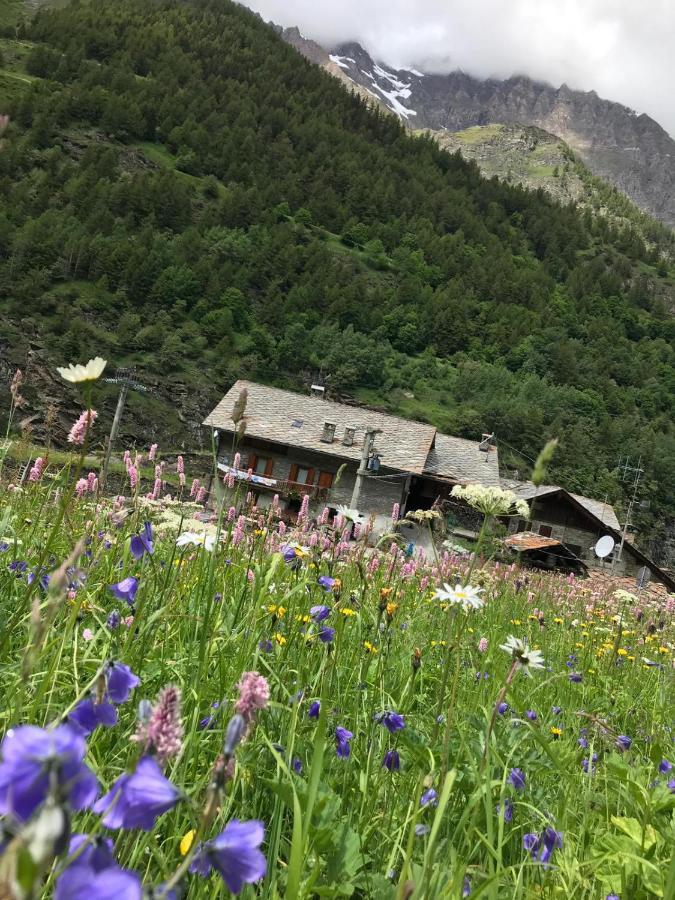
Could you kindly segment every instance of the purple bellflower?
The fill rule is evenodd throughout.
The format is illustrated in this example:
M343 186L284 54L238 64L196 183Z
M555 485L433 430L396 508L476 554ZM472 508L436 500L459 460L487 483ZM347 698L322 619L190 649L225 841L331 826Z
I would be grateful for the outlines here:
M390 771L399 771L400 767L400 757L398 752L394 749L390 749L385 754L382 765L385 768Z
M86 736L91 734L97 726L112 727L118 722L117 709L104 697L101 703L97 703L95 695L91 694L80 702L68 715L67 722L74 725Z
M420 799L420 806L424 807L431 806L437 806L438 802L438 794L433 788L429 788L428 790L423 793Z
M138 828L147 832L153 828L157 818L174 807L180 798L180 793L163 774L156 760L150 757L141 757L134 773L125 773L118 778L109 792L95 803L94 812L103 813L103 824L112 829L126 828L124 829Z
M31 725L21 726L8 731L0 746L2 758L0 762L0 814L10 815L25 822L45 800L52 785L56 786L60 799L67 802L74 811L90 808L98 793L98 783L95 776L83 761L86 751L85 739L75 728L62 724L50 731Z
M405 724L404 716L392 711L386 711L388 712L378 714L376 721L380 724L384 725L390 733L393 733L404 728Z
M225 827L221 834L199 847L191 864L190 871L208 877L212 870L216 870L231 893L238 894L245 884L255 883L265 876L267 867L265 857L260 848L264 835L264 826L261 821L253 820L243 822L233 818Z
M663 758L659 764L658 769L659 773L666 774L670 772L673 768L673 764Z
M123 663L117 662L110 662L105 671L105 677L108 697L113 703L118 704L124 703L128 700L131 690L141 684L139 677L133 673L129 666Z
M632 739L625 735L619 735L617 738L615 743L617 748L620 752L628 751L632 744Z
M330 592L334 587L336 583L336 579L325 575L323 575L318 578L318 583L326 592Z
M98 838L92 841L84 834L72 835L68 852L69 857L76 856L59 877L56 883L54 900L89 900L93 897L97 900L141 900L142 894L141 881L136 873L121 869L116 863L113 853L112 841L108 838Z
M139 583L138 579L132 576L130 576L108 587L117 599L125 601L131 606L133 606Z
M331 612L331 610L328 606L324 605L318 605L310 607L310 615L314 620L316 622L321 622L328 618Z
M336 748L336 753L339 758L349 758L351 751L350 743L349 742L353 737L353 733L341 726L337 726L335 730Z
M526 784L526 777L520 768L515 768L510 771L507 781L516 791L524 791Z
M319 719L321 705L320 701L316 700L310 704L308 711L308 717L314 719Z
M319 640L324 643L331 643L334 639L335 633L335 629L331 627L327 626L323 626L319 629L318 634Z
M151 522L147 521L144 525L143 529L139 535L132 536L130 543L130 551L132 556L137 560L142 558L145 553L150 555L154 552L153 539L153 531Z
M544 864L544 867L548 867L552 855L555 849L563 848L563 834L548 826L540 836L535 833L528 833L523 836L523 848L531 853L532 858Z

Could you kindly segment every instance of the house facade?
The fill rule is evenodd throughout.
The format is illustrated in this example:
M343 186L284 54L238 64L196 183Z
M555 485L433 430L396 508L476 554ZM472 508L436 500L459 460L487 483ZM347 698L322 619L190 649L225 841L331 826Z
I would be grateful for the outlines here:
M374 520L375 532L389 527L393 505L398 503L402 513L408 509L429 508L438 499L447 498L455 484L481 483L499 484L497 447L440 434L433 426L407 420L372 410L328 401L320 395L305 395L238 380L203 423L216 431L219 469L247 482L247 489L255 493L259 507L267 506L278 493L283 511L292 519L306 494L313 508L350 506L369 428L374 431L366 474L361 480L357 507ZM237 438L237 425L232 418L236 402L245 390L244 430ZM232 471L236 453L241 457L237 471Z

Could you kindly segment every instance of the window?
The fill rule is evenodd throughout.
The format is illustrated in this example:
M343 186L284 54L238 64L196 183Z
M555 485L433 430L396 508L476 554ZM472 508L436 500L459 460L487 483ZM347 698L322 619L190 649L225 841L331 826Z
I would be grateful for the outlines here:
M552 526L546 525L540 525L538 531L539 535L543 537L552 537Z
M253 474L260 476L267 477L271 476L274 462L272 458L263 457L253 454L248 458L247 468L252 470Z
M521 533L528 530L528 525L527 521L523 519L518 519L517 525L516 532Z
M297 485L305 485L310 486L314 484L315 469L294 464L291 467L289 475L289 481Z
M318 481L318 487L328 489L332 487L334 478L334 474L332 472L320 471Z

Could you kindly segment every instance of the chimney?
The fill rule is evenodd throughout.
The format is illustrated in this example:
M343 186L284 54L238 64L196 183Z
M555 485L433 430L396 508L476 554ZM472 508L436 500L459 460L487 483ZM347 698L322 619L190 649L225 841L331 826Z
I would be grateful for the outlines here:
M320 399L325 399L325 387L319 384L313 383L310 389L310 393L312 397Z
M355 435L356 429L354 426L345 427L342 443L345 446L353 446L354 442Z
M323 431L320 441L327 443L332 443L334 439L336 427L336 424L331 422L324 422Z
M494 432L490 434L483 433L478 449L480 451L488 453L494 445Z

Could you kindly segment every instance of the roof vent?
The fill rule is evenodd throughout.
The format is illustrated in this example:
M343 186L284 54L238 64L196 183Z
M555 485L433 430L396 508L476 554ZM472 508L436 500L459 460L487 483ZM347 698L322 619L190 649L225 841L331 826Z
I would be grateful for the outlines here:
M352 426L349 426L345 428L342 444L345 446L353 446L355 436L356 428Z
M321 385L313 383L310 389L311 396L321 399L325 399L325 387Z
M332 443L334 439L336 427L336 424L331 422L325 421L323 427L323 431L320 441L327 443Z

